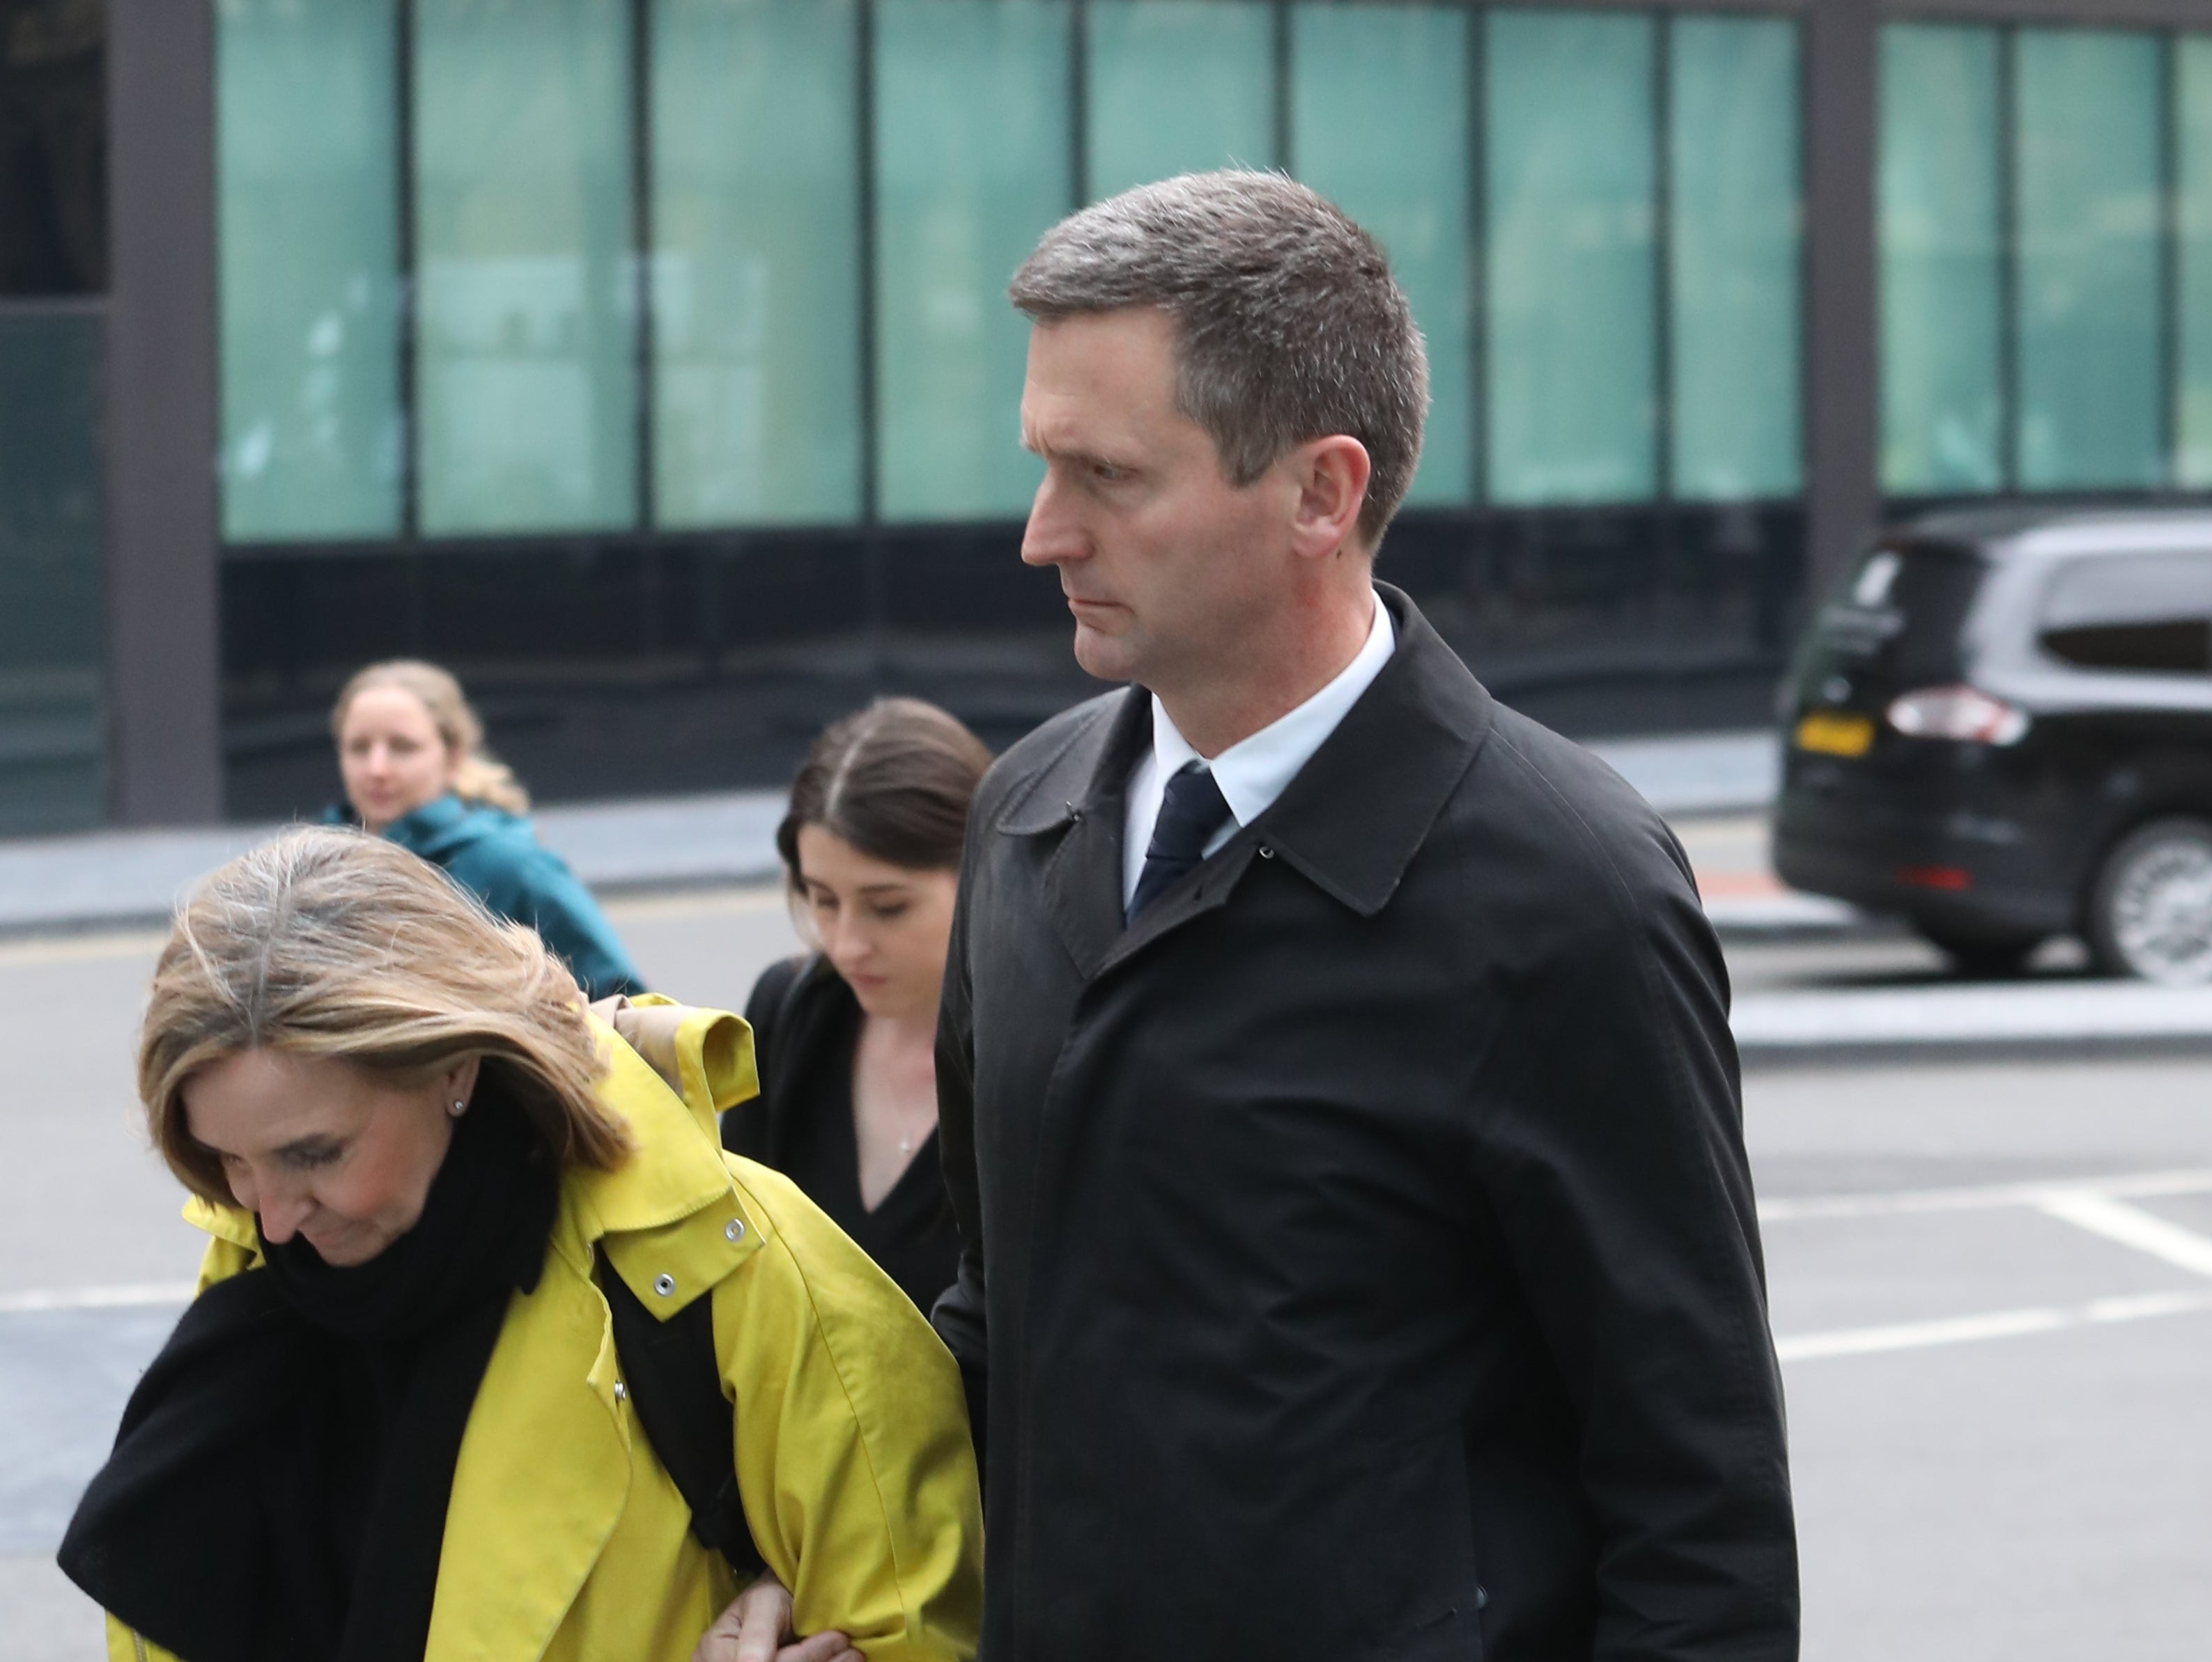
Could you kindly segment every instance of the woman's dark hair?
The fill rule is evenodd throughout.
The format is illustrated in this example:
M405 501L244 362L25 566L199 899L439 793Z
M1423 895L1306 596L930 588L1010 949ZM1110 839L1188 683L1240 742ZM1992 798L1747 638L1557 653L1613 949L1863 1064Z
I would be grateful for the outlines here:
M988 748L958 719L936 706L912 698L885 698L830 725L817 738L793 779L788 811L776 831L777 846L794 892L801 882L797 837L802 827L820 826L867 856L913 870L957 870L973 793L993 758Z

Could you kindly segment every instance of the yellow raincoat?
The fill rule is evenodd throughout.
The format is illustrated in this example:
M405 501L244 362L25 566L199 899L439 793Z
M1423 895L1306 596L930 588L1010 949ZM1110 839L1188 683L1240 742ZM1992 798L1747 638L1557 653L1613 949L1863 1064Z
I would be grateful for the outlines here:
M425 1662L683 1662L736 1591L727 1565L690 1536L688 1508L641 1429L621 1380L607 1307L592 1278L596 1246L647 1307L665 1315L711 1295L725 1391L736 1404L736 1461L744 1510L761 1556L793 1592L799 1632L842 1629L872 1662L972 1657L980 1619L982 1538L976 1474L957 1369L923 1318L874 1264L784 1177L720 1149L714 1114L756 1092L750 1030L734 1016L663 1005L621 1018L653 1063L603 1026L611 1066L600 1098L629 1121L636 1151L616 1172L566 1171L544 1273L533 1293L514 1296L468 1422L454 1472ZM185 1216L210 1234L201 1287L258 1263L252 1216L194 1199ZM111 1617L107 1646L113 1662L168 1656Z

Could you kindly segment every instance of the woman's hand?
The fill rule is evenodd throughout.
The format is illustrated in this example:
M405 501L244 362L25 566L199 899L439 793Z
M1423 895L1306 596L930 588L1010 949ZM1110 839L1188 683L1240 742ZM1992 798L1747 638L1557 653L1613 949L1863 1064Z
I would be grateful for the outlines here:
M826 1631L789 1644L785 1641L793 1638L793 1602L789 1592L771 1572L765 1572L738 1596L708 1630L695 1650L691 1662L865 1662L842 1632Z

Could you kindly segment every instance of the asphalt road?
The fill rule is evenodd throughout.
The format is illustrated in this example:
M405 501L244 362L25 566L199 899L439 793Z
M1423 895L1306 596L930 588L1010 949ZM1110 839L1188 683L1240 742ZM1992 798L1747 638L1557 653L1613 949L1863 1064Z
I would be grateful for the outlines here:
M1817 1661L1966 1662L2028 1654L2195 1659L2212 1627L2212 1063L2107 1060L1756 1071L1746 1079L1747 1125L1760 1189L1776 1331L1785 1357L1805 1574L1807 1656ZM82 1478L98 1463L131 1381L175 1317L167 1291L191 1277L195 1237L174 1217L178 1195L133 1130L129 1040L155 940L143 936L0 943L0 1160L17 1180L0 1221L0 1662L98 1657L97 1619L49 1560ZM754 974L793 941L776 896L754 890L619 903L610 908L650 978L693 1002L738 1005ZM1932 954L1908 941L1757 946L1730 955L1740 987L1912 980L1940 972Z

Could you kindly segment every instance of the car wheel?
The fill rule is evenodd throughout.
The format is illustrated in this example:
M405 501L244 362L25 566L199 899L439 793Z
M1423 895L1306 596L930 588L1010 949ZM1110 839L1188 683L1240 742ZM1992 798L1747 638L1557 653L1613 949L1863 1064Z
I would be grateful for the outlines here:
M2191 817L2172 817L2146 823L2121 840L2107 855L2091 889L2087 929L2094 959L2105 972L2169 985L2198 985L2212 980L2212 825Z
M1977 934L1950 925L1915 920L1915 931L1945 954L1957 971L1966 978L1984 980L2006 979L2021 974L2044 937L2038 936Z

